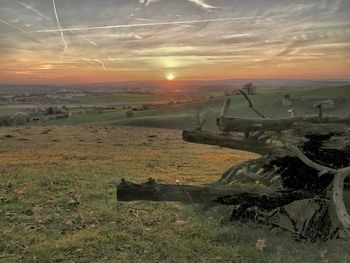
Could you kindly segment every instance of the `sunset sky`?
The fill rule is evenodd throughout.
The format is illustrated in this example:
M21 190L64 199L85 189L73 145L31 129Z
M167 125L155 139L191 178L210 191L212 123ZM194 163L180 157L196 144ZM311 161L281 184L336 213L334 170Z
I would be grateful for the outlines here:
M97 0L0 0L0 83L69 83L102 82L133 80L169 80L245 78L350 79L350 0Z

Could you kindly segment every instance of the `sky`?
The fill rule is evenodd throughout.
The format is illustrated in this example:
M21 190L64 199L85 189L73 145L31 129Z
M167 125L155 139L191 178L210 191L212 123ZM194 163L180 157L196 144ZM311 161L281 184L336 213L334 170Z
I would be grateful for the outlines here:
M350 0L97 0L0 0L0 83L80 83L126 81L232 79L247 78L251 79L264 78L289 79L350 79Z

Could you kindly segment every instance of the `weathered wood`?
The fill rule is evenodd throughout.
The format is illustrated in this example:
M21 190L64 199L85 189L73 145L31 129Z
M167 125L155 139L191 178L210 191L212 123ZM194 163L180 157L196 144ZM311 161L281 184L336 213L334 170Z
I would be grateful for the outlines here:
M350 236L350 217L344 204L343 197L344 178L350 177L350 167L342 168L350 165L350 134L349 129L350 117L324 116L320 106L319 115L305 116L295 116L284 118L242 118L226 117L230 100L226 100L221 115L217 120L218 129L223 132L237 132L245 134L244 138L212 133L183 131L183 139L189 142L206 144L253 152L266 155L259 167L259 172L249 170L250 161L233 167L227 171L218 182L226 184L236 179L242 184L247 177L262 182L267 180L265 194L246 192L233 192L226 195L222 195L209 200L234 207L232 217L242 220L246 219L281 227L307 239L327 238L335 236L339 229L344 229ZM274 173L278 171L277 177L279 189L285 189L279 192L272 189L270 175ZM333 187L333 193L332 200L326 200L330 187ZM273 135L267 139L261 139L261 133ZM250 106L254 110L250 100L246 97Z
M226 116L228 112L230 105L231 101L230 98L226 98L221 112L220 116Z
M314 106L317 108L318 108L319 112L319 122L322 123L323 121L323 107L322 103L319 104Z
M218 197L223 196L237 192L241 192L241 190L233 190L221 187L206 187L187 185L183 185L175 184L177 185L167 184L158 184L154 180L150 178L148 182L140 184L133 183L122 179L120 184L117 187L117 201L124 201L146 200L155 201L174 201L188 203L202 203L211 202Z
M293 156L297 157L304 163L308 166L320 172L320 176L327 173L335 174L337 170L319 164L311 160L305 155L296 147L290 144L286 144L286 148L290 150L291 152L291 156Z
M314 197L316 198L297 200L287 205L270 210L264 210L257 207L253 207L243 210L238 207L233 210L231 218L243 220L250 220L259 223L275 226L291 232L301 238L307 239L309 241L315 241L319 239L327 239L336 237L340 233L341 225L336 215L334 207L331 200Z
M349 149L350 141L350 137L340 136L333 136L328 140L323 142L321 146L320 147L321 150L336 150L343 153L345 156L346 154L350 155Z
M237 173L239 171L245 168L248 170L249 170L250 166L255 165L260 165L260 167L262 167L265 161L264 157L259 159L250 160L236 165L235 165L225 172L222 176L218 182L221 184L228 184L234 180Z
M269 194L259 194L251 193L247 192L234 194L220 197L215 199L215 202L225 205L240 205L247 208L250 207L256 207L264 209L272 209L286 205L291 203L295 201L313 197L313 195L309 193L301 191L279 191Z
M293 131L295 135L301 136L314 135L314 134L321 135L345 135L347 131L347 128L345 124L339 123L324 124L324 123L320 124L316 124L304 122L297 122L292 124L292 131Z
M273 209L294 202L294 201L312 197L312 194L302 191L272 191L262 194L244 191L245 190L239 188L231 189L214 186L210 187L204 187L188 185L184 185L160 184L156 183L154 179L150 178L148 182L140 184L133 183L122 179L120 184L117 187L117 201L124 201L146 200L155 201L175 201L187 203L199 203L214 202L226 205L241 205L245 207L250 207L254 206L264 209Z
M239 118L222 116L217 119L217 124L220 131L228 132L233 131L240 132L263 131L269 131L282 132L280 131L291 129L294 123L299 122L304 122L318 124L320 121L319 116L315 115L309 116L299 116L279 118ZM341 123L350 124L350 117L324 116L323 115L322 123Z
M260 141L256 139L244 138L235 138L229 135L214 134L212 133L200 131L192 131L184 130L182 134L183 140L187 142L203 144L214 145L222 147L251 152L261 154L265 154L269 153L275 149L275 146L268 144L263 141Z
M333 187L333 200L339 220L342 224L345 230L350 234L350 217L345 206L343 199L343 195L344 179L350 175L350 167L339 169L335 169L324 166L314 162L304 155L299 149L292 145L286 144L286 147L301 160L307 165L319 171L321 175L328 173L334 174Z
M349 167L342 169L338 170L334 177L333 186L333 202L335 206L338 218L342 224L350 238L350 216L348 213L345 205L343 199L344 179L349 176L350 176L350 167Z

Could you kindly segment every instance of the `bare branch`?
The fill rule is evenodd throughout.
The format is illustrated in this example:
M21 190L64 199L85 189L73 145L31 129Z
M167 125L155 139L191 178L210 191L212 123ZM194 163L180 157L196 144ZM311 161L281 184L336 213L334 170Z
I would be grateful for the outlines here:
M320 172L320 174L330 173L334 174L338 171L335 169L333 169L319 164L311 160L306 156L296 147L292 145L287 143L286 145L285 143L286 148L292 152L293 154L307 165L312 168Z
M197 107L195 112L192 114L192 118L195 123L196 129L197 130L201 131L207 122L208 120L209 115L211 111L211 109L204 110L204 108L202 107Z
M256 109L255 108L253 105L253 104L248 96L243 90L239 90L240 93L245 97L248 102L250 108L261 117L263 118L267 118L265 116Z
M319 120L321 124L323 120L323 105L321 104L319 104L315 106L319 111Z
M343 200L343 196L344 180L346 177L350 175L350 167L347 167L347 168L339 170L335 175L333 183L333 203L334 203L338 218L344 227L344 228L350 238L350 218Z
M230 98L226 98L221 112L220 117L226 116L228 112L228 110L230 106Z

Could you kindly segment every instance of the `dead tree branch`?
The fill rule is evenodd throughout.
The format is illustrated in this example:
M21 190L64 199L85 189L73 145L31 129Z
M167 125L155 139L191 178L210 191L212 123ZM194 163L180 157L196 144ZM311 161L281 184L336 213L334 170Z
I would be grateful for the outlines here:
M228 112L228 110L230 106L230 102L231 102L230 98L226 98L221 112L220 117L226 116Z
M245 98L248 102L249 107L258 115L263 118L267 118L261 113L254 107L252 102L249 97L243 90L239 90L239 91Z
M138 200L163 201L175 201L187 203L199 203L214 202L226 205L236 205L240 204L246 206L254 206L266 209L272 209L289 204L295 201L313 197L313 195L302 191L274 191L262 194L250 192L240 188L230 189L218 186L204 187L188 185L184 185L158 184L154 179L150 178L148 182L140 184L132 183L123 179L119 185L117 185L117 200L126 202Z
M184 130L182 134L183 140L187 142L205 144L210 145L214 145L222 147L251 152L259 154L267 154L275 150L275 146L271 144L266 143L260 140L247 138L236 138L229 135L223 135L200 131L192 131Z
M258 159L250 160L239 164L232 167L226 172L224 174L220 179L219 182L221 184L229 184L233 180L235 176L240 170L245 169L249 170L250 166L255 165L259 165L260 163L262 167L263 164L265 159L264 158L260 158Z
M120 184L117 187L117 201L132 201L139 200L162 201L175 201L187 203L202 203L211 202L220 196L224 196L235 193L240 193L242 190L234 190L221 187L208 187L187 185L183 185L175 184L177 185L165 184L158 184L154 179L150 178L147 183L139 184L133 183L122 179Z

